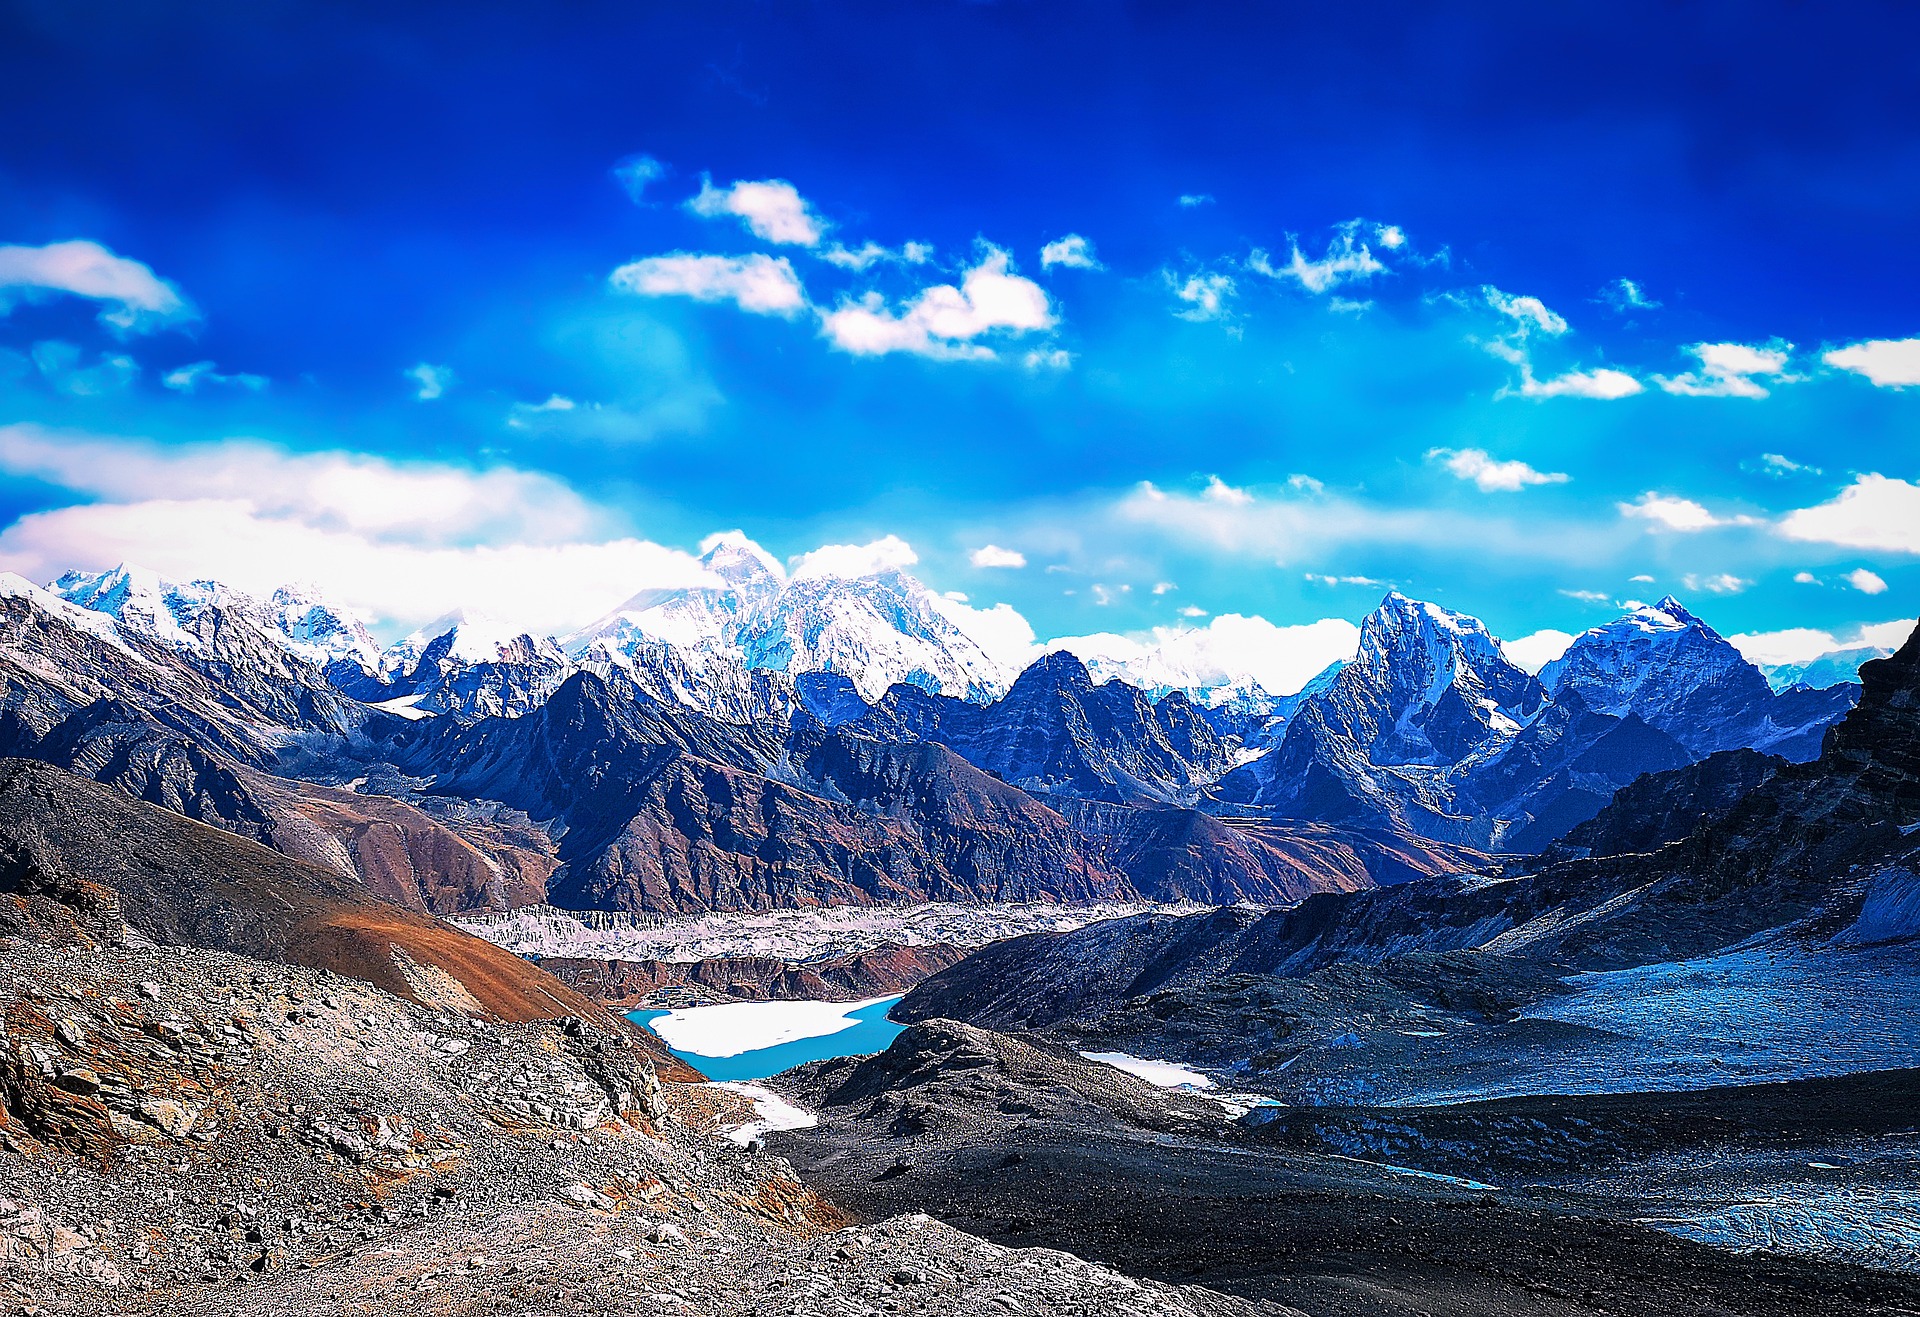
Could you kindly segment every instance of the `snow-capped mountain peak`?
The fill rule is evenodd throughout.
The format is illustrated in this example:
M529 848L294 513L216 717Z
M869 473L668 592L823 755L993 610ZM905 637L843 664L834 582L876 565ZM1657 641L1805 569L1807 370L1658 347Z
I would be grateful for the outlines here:
M343 660L358 664L364 671L377 671L382 651L359 616L329 602L315 586L297 583L278 588L267 603L269 618L297 654L320 666Z
M210 607L247 607L251 601L215 581L169 582L150 570L127 562L101 573L67 572L49 585L49 592L77 606L108 616L126 631L176 650L198 653L205 647L191 629Z

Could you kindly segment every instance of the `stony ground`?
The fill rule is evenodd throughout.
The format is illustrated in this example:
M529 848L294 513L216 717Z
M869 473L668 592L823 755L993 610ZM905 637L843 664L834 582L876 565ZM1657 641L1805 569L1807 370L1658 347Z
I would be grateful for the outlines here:
M1236 1315L1277 1311L1197 1289L1133 1280L1061 1253L999 1247L914 1215L862 1226L800 1185L785 1162L720 1138L715 1130L747 1117L737 1096L703 1085L660 1085L645 1054L618 1035L578 1021L508 1025L415 1005L337 975L193 949L60 950L0 939L7 1050L0 1060L0 1293L21 1314L518 1312L809 1314L1036 1312Z

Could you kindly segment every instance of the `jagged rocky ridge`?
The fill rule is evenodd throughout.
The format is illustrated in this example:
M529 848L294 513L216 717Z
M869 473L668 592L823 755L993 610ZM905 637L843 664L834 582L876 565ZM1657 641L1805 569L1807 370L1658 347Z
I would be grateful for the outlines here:
M125 571L59 582L66 599L18 582L6 592L0 749L45 759L360 880L413 909L457 910L549 899L590 909L683 910L928 899L1129 899L1274 902L1477 865L1489 847L1538 849L1585 819L1639 774L1690 763L1710 745L1758 740L1793 750L1849 701L1848 688L1775 696L1726 643L1672 602L1581 638L1546 685L1512 667L1480 624L1393 595L1366 621L1360 658L1303 693L1281 730L1242 738L1174 691L1156 701L1121 682L1094 683L1082 662L1064 651L1035 662L998 700L981 704L899 684L871 705L843 673L752 670L726 655L638 645L629 652L733 674L717 709L696 712L674 696L692 692L638 661L583 668L553 643L489 633L476 618L404 644L369 668L364 629L307 595L284 591L265 607L209 583L178 587ZM726 590L676 595L638 610L654 619L744 617L749 595L787 589L747 547L719 543L708 555ZM1661 730L1705 719L1712 737Z
M1591 855L1526 867L1496 879L1443 876L1361 893L1316 895L1294 909L1267 913L1231 910L1195 918L1150 915L998 943L922 984L897 1008L900 1019L951 1017L998 1027L1044 1027L1071 1019L1089 1020L1155 990L1202 985L1240 975L1301 977L1340 963L1375 965L1398 957L1468 950L1586 969L1630 966L1698 957L1765 935L1792 945L1855 946L1920 937L1920 636L1918 629L1896 655L1865 665L1861 703L1830 731L1815 761L1778 766L1741 760L1681 771L1621 797L1585 838ZM1663 840L1674 825L1667 809L1674 791L1691 791L1707 810L1706 819L1677 841ZM1719 774L1755 784L1730 805L1717 801Z

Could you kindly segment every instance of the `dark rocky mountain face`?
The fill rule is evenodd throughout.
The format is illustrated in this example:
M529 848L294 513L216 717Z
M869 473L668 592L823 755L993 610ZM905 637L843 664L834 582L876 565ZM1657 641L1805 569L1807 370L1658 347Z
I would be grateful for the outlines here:
M1444 876L1360 893L1315 895L1293 909L1255 916L1237 912L1194 919L1146 916L997 943L920 986L900 1005L900 1019L940 1016L1033 1027L1099 1014L1175 978L1189 985L1237 974L1301 976L1343 961L1370 965L1413 954L1476 950L1586 968L1613 968L1706 955L1762 934L1817 945L1855 945L1920 937L1920 673L1920 630L1895 656L1865 665L1860 705L1830 732L1818 760L1774 768L1743 757L1644 782L1589 834L1630 848L1658 838L1672 821L1638 812L1652 795L1689 790L1706 806L1748 778L1756 785L1681 839L1654 849L1563 860L1498 880Z
M937 740L976 765L1013 784L1037 793L1109 801L1144 800L1190 804L1231 766L1233 748L1181 694L1173 693L1156 703L1139 690L1117 681L1095 686L1081 660L1063 650L1044 657L1025 670L1002 699L984 706L901 688L890 690L879 706L852 726L875 737Z
M1643 774L1673 769L1721 749L1750 746L1802 760L1816 754L1823 731L1851 707L1854 687L1776 693L1735 648L1671 598L1588 632L1535 680L1512 665L1478 621L1392 595L1364 623L1359 655L1322 692L1302 702L1273 751L1225 776L1211 793L1221 808L1262 808L1286 815L1392 828L1479 849L1536 852L1599 811L1615 792Z

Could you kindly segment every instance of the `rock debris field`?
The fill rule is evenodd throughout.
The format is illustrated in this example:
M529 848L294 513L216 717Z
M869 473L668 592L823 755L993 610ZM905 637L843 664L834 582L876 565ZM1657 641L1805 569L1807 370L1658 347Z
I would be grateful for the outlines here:
M20 1317L162 1313L628 1313L857 1315L872 1313L1246 1314L1286 1312L1193 1287L1134 1280L1060 1252L993 1245L916 1214L860 1225L798 1183L788 1163L722 1137L751 1116L739 1095L705 1084L661 1084L646 1053L621 1033L577 1019L513 1025L415 1004L339 975L196 949L61 949L0 940L6 1040L0 1083L0 1293Z

